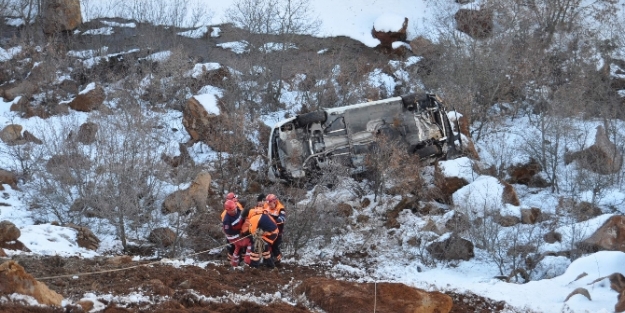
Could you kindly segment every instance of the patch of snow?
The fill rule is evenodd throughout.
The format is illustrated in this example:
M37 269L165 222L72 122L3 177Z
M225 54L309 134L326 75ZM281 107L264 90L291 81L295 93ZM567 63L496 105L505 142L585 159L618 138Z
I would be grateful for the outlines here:
M205 36L208 31L208 27L207 26L203 26L192 30L181 32L179 32L176 34L185 37L197 39L202 38Z
M126 23L122 23L111 21L101 21L102 24L112 27L134 28L136 28L136 23L132 22Z
M7 49L2 49L4 48L0 47L0 62L5 62L12 59L15 55L19 54L22 50L22 46L18 46L16 47L11 48Z
M221 28L219 27L212 27L212 31L210 35L210 37L215 38L217 38L221 36Z
M82 34L83 35L111 35L114 33L113 28L109 26L110 27L105 27L96 29L92 29L84 31Z
M242 54L248 52L249 52L248 46L249 44L247 41L243 40L240 41L230 42L218 44L216 45L224 49L228 49L237 54Z

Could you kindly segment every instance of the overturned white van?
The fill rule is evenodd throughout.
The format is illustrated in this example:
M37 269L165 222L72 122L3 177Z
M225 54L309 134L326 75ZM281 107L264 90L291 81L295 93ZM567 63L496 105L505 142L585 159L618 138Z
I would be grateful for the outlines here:
M365 156L372 152L372 145L380 135L395 139L426 163L443 158L452 158L461 154L462 146L460 136L453 133L447 112L441 100L435 94L409 94L404 96L334 108L330 108L303 114L280 121L272 129L268 145L269 178L275 181L287 181L304 178L332 164L341 164L350 168L353 174L365 171Z

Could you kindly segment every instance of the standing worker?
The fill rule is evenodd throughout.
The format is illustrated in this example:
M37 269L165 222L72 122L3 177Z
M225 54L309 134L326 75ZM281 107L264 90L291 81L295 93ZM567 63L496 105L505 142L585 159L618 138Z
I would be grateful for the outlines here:
M250 243L250 239L248 238L241 237L240 233L243 225L244 219L241 214L242 212L238 207L235 202L231 200L227 200L224 205L225 212L222 216L222 223L223 231L226 236L226 238L232 247L228 252L228 256L230 260L231 265L235 267L239 265L240 257L241 252L245 253Z
M225 201L232 201L236 204L237 208L242 212L244 209L242 204L238 201L238 197L235 193L231 192L229 192L226 196L226 197ZM235 248L236 247L232 243L227 246L227 256L229 261L231 261ZM224 209L224 210L221 215L221 219L223 223L223 221L225 216L227 212L228 211ZM230 243L230 240L226 242ZM224 203L224 208L225 206L225 202Z
M272 194L268 194L265 199L264 210L274 219L277 224L279 231L278 236L274 242L271 247L271 253L274 259L276 265L280 265L282 257L280 246L281 246L284 228L284 224L286 220L286 214L284 205L279 201L276 195Z

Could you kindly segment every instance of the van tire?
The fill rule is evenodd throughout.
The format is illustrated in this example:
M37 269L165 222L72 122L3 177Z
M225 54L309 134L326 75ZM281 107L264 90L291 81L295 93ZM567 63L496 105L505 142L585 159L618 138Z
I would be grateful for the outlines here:
M297 119L299 125L302 126L314 123L322 123L326 121L326 112L324 111L314 111L312 112L306 113L298 116Z

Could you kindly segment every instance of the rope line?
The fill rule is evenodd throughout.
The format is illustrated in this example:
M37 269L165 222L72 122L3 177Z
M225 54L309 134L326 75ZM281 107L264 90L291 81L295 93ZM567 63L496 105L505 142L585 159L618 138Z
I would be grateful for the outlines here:
M83 276L113 272L122 271L145 266L149 266L155 264L160 263L164 260L173 260L185 258L201 254L206 253L210 251L223 248L231 244L235 243L244 239L251 236L251 234L246 236L242 237L231 243L229 243L206 250L170 259L169 258L138 265L134 265L129 267L114 269L98 271L81 273L60 275L56 276L52 276L37 278L34 279L39 280L44 280L58 278L70 277L79 276Z

